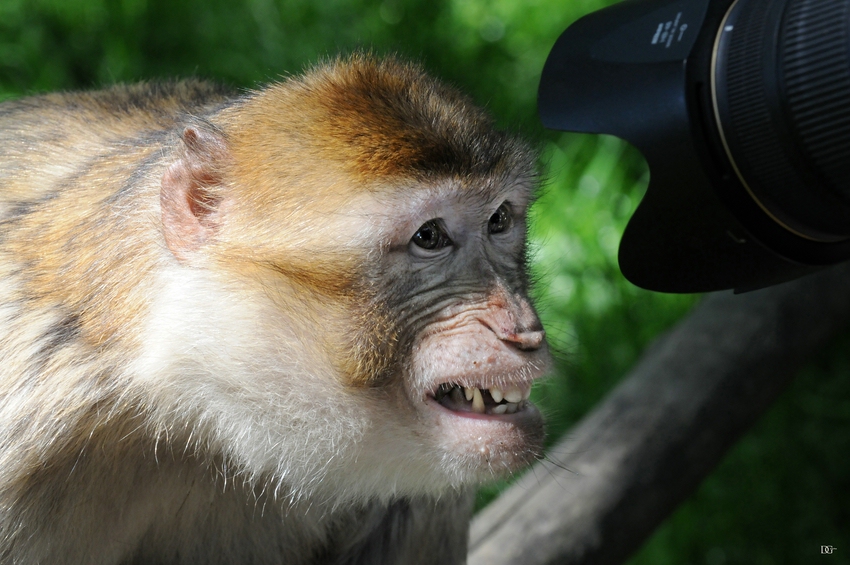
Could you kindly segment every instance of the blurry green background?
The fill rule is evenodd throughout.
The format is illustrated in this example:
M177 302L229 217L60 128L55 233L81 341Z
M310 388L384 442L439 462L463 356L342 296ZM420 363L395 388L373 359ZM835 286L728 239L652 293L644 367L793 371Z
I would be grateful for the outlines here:
M502 126L518 129L540 145L546 182L535 210L531 237L538 304L559 359L557 374L534 392L548 415L553 440L591 408L627 372L650 341L686 313L699 297L655 294L637 289L622 278L616 264L616 250L622 229L646 188L648 172L638 152L615 138L544 132L537 121L535 103L537 81L548 50L562 30L578 17L612 2L605 0L384 0L0 0L0 99L49 90L92 88L115 82L194 76L205 77L246 88L295 72L324 57L361 48L397 53L420 61L434 73L461 87L492 112ZM850 361L847 354L850 338L843 338L812 362L761 422L732 450L717 470L631 560L632 565L850 563ZM832 556L819 555L821 543L839 547ZM480 497L482 503L494 494L487 488Z

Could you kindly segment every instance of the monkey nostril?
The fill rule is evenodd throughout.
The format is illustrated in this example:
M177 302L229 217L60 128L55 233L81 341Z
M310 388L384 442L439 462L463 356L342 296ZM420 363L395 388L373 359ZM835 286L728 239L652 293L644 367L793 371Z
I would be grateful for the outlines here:
M486 327L495 334L498 339L514 346L523 351L533 351L539 349L543 344L545 340L545 332L538 322L535 326L542 329L526 330L521 327L512 329L494 324L488 323L488 320L482 318L478 320Z
M518 349L525 351L532 351L540 348L545 339L545 331L541 330L537 331L529 331L512 334L503 340L513 343Z

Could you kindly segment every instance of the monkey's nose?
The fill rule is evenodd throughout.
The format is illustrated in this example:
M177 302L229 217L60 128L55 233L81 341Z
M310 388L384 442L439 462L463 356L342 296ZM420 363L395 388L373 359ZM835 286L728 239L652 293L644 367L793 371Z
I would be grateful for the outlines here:
M528 331L510 334L502 338L503 340L513 344L519 349L525 351L531 351L539 349L545 340L545 330L539 330L537 331Z

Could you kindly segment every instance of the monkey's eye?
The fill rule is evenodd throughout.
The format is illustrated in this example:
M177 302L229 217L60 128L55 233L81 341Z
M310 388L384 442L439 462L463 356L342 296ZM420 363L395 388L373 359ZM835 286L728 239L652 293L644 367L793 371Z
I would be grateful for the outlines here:
M491 234L497 234L507 231L512 225L512 220L511 209L507 203L502 203L496 211L490 216L488 223L488 232Z
M452 245L452 242L442 227L438 219L432 219L423 224L411 238L412 243L421 248L427 250L438 250Z

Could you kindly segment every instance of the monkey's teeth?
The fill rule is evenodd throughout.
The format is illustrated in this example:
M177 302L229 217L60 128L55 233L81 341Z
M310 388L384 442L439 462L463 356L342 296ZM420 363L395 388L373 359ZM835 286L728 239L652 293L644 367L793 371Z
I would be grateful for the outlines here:
M470 412L478 414L500 415L513 414L523 409L530 395L531 387L527 385L511 385L505 390L496 386L488 388L471 387L448 383L442 383L435 393L436 400L451 410L462 412Z
M502 390L496 387L491 387L489 390L491 396L496 403L500 403L504 397Z
M473 392L472 405L472 411L475 413L481 414L485 413L485 407L483 397L480 390L476 387Z
M509 403L518 403L523 400L523 391L519 387L515 385L504 391L504 399Z

